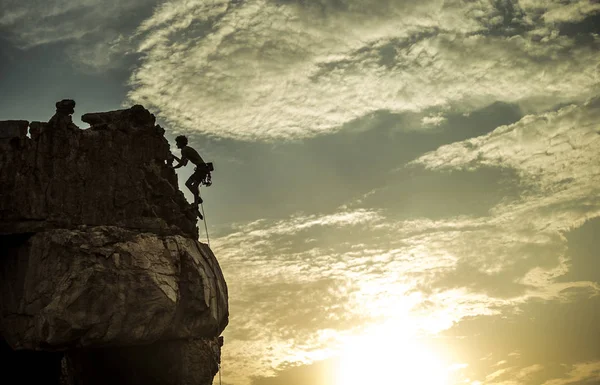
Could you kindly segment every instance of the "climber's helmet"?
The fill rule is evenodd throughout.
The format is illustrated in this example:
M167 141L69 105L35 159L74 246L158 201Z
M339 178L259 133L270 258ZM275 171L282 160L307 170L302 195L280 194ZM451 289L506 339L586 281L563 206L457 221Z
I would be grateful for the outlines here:
M175 140L176 140L176 144L178 148L182 148L188 145L188 140L186 136L180 135L181 136L177 136Z

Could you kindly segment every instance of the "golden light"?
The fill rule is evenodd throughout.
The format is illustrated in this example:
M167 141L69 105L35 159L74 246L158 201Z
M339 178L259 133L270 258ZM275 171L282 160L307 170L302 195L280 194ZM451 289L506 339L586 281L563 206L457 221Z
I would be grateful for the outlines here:
M394 325L378 326L360 336L350 338L345 345L337 369L335 385L395 384L412 385L448 385L448 373L449 369L436 354L414 338L404 333L401 324Z

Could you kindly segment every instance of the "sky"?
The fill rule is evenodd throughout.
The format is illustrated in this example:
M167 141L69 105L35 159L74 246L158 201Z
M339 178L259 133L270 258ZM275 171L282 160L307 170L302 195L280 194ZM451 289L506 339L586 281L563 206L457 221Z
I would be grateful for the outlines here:
M229 0L77 0L3 0L0 4L0 120L17 119L47 121L54 113L54 102L64 98L76 99L75 123L85 129L81 114L142 105L156 115L177 155L173 138L183 133L206 160L214 162L213 186L201 188L209 238L200 222L201 240L209 242L225 274L229 290L230 322L223 335L222 383L229 385L337 385L380 384L443 385L591 385L600 383L600 14L598 0ZM179 184L191 202L191 196L183 185L192 169L179 171Z

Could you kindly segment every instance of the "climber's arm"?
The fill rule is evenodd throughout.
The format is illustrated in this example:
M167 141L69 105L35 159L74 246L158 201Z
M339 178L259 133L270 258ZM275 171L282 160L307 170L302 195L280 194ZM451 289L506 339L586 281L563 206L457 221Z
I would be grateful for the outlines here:
M178 162L178 164L172 168L176 169L181 167L187 165L188 161L188 159L183 154L181 159L173 155L173 156Z

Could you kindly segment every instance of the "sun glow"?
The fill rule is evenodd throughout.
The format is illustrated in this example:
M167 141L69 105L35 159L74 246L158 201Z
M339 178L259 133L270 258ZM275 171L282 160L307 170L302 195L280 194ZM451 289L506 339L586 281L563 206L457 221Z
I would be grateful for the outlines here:
M380 325L357 337L348 338L338 364L335 385L393 384L414 385L448 385L448 373L450 369L436 354L413 337L405 335L401 332L402 326L398 324L394 327Z

